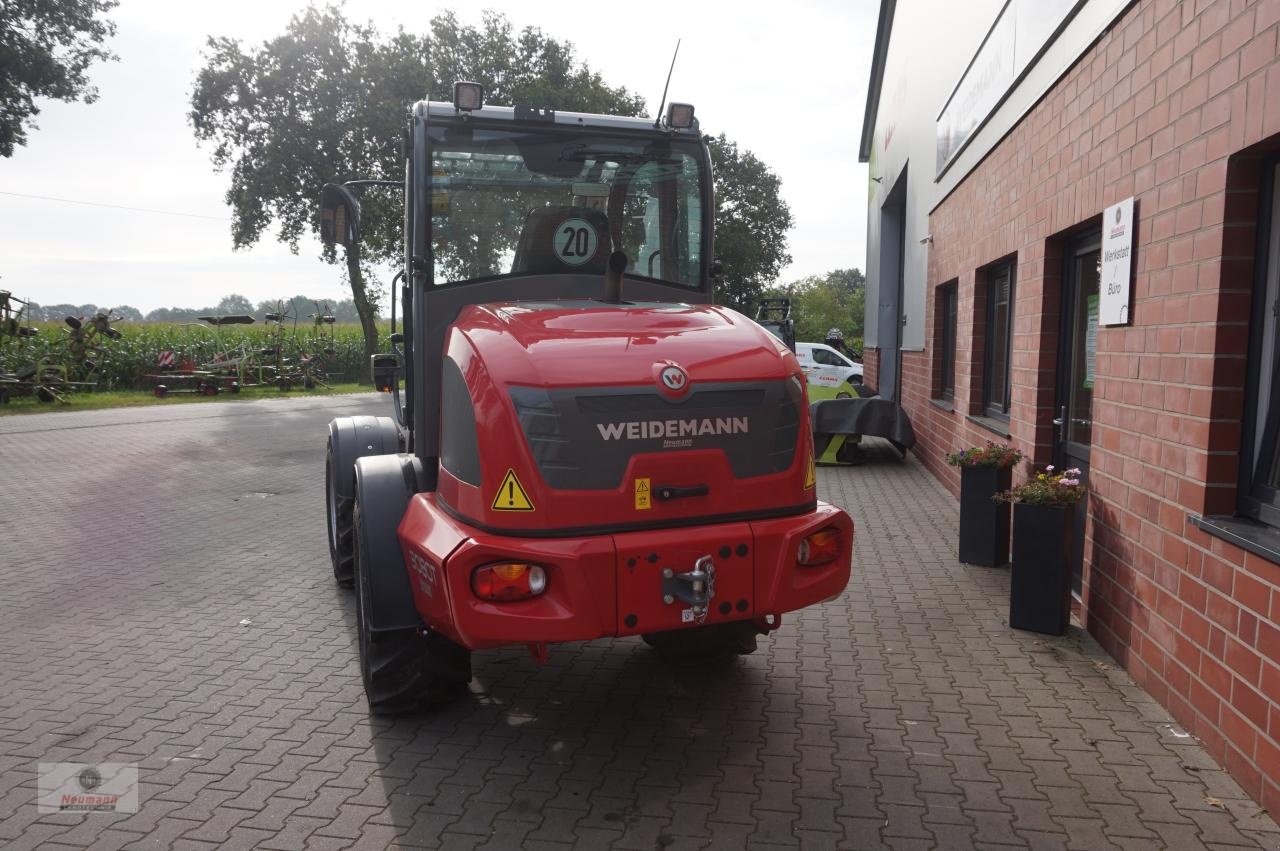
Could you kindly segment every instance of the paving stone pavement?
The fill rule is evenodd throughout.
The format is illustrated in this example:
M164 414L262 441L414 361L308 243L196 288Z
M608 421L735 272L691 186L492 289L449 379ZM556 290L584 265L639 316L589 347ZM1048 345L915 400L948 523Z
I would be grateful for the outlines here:
M560 646L541 668L521 648L477 654L471 699L435 714L389 721L367 715L355 655L352 599L332 585L323 520L323 428L331 416L383 411L374 396L350 396L0 418L0 846L7 848L603 848L1178 848L1280 848L1278 827L1082 632L1051 640L1006 627L1007 571L960 566L955 560L957 505L913 459L898 464L885 446L863 467L819 471L821 496L848 507L857 522L854 579L841 598L789 617L755 654L718 669L670 669L635 639ZM38 814L34 803L37 762L137 762L142 804L137 814Z

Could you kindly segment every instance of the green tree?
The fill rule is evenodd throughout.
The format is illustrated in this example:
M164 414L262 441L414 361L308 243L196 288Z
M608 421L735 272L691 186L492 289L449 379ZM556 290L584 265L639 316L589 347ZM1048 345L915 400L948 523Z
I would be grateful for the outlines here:
M762 295L791 298L792 304L792 316L796 323L796 340L808 342L822 342L831 328L838 328L843 332L846 347L859 354L863 345L865 290L865 278L859 269L836 269L824 275L810 276L767 291Z
M710 149L715 178L716 200L715 227L715 250L723 265L725 278L717 290L717 302L746 313L768 285L774 282L782 268L790 262L786 233L793 223L788 205L780 196L781 181L773 171L750 151L744 150L721 134L710 142Z
M293 16L284 34L254 49L228 38L210 38L204 66L197 74L189 117L198 141L211 143L215 168L230 170L231 184L225 198L233 210L232 239L236 248L254 245L270 226L296 253L301 237L318 231L318 199L323 183L358 178L402 179L401 141L406 106L428 94L447 98L454 79L471 79L485 84L489 103L532 102L558 109L633 115L641 113L644 102L624 89L611 87L574 56L572 45L549 37L536 28L515 29L503 15L487 12L479 26L461 25L452 12L435 16L426 35L413 35L401 29L386 37L370 26L350 23L337 7L311 8ZM345 249L345 264L368 355L377 350L377 288L371 272L376 265L394 260L401 241L402 217L399 192L367 191L362 200L362 244ZM336 263L336 252L326 248L323 258Z
M253 310L253 305L248 298L238 294L231 294L222 298L214 310L218 315L247 314L252 314Z
M92 62L116 58L102 44L115 33L115 25L101 16L117 6L117 0L3 0L0 4L0 156L11 157L18 146L27 144L27 130L38 129L33 119L41 112L35 101L38 97L70 102L80 100L90 104L98 98L97 90L89 82L86 73Z

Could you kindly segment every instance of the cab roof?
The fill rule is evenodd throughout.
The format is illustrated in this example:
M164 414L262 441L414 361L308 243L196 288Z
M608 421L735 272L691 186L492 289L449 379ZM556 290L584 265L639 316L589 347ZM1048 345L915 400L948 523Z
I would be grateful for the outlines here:
M523 122L609 129L648 132L657 134L697 139L701 133L696 117L691 128L681 130L655 125L654 120L649 118L618 116L536 109L526 107L486 106L469 112L457 109L452 102L420 101L415 106L415 113L430 118L460 118L466 115L478 120L516 123Z

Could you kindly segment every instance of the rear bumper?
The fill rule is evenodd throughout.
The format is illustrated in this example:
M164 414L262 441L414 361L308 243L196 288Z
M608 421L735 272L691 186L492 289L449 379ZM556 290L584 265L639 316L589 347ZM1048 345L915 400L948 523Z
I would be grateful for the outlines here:
M781 518L570 538L542 539L496 535L471 527L443 511L431 493L414 496L398 529L416 607L428 627L473 650L515 643L546 643L655 632L707 623L754 619L763 625L776 624L781 615L840 595L849 580L854 532L852 520L844 511L819 501L815 511ZM520 602L494 603L478 599L469 587L473 570L485 563L515 560L541 564L547 571L547 590L538 597ZM716 560L716 593L703 620L694 619L681 601L664 602L662 570L686 571L704 554ZM812 568L796 564L797 550L804 537L828 526L841 530L840 553L833 562Z

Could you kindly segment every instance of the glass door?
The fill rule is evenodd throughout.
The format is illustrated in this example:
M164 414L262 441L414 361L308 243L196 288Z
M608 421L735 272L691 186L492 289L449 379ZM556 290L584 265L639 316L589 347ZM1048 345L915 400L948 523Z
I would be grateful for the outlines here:
M1081 481L1087 485L1091 445L1093 389L1095 378L1099 310L1100 253L1100 233L1093 233L1074 242L1067 253L1065 274L1063 281L1063 308L1060 331L1062 343L1056 411L1054 463L1061 469L1079 468ZM1079 594L1082 589L1085 520L1088 509L1088 496L1077 505L1074 521L1073 574L1073 592Z

